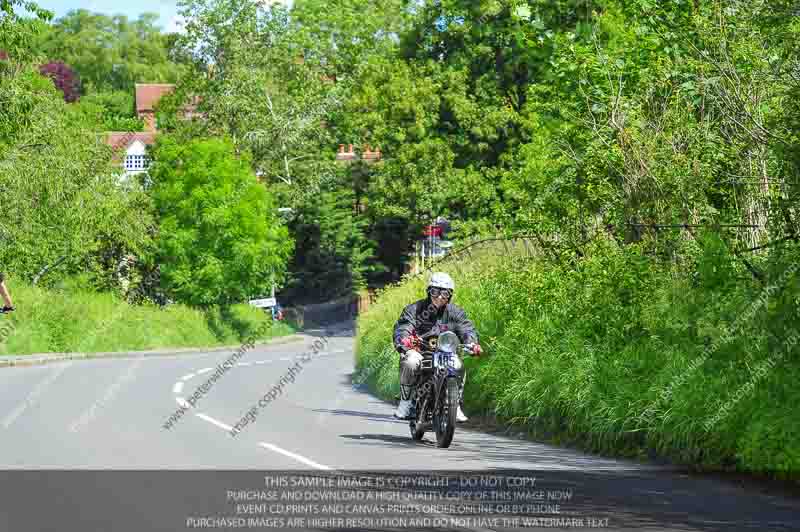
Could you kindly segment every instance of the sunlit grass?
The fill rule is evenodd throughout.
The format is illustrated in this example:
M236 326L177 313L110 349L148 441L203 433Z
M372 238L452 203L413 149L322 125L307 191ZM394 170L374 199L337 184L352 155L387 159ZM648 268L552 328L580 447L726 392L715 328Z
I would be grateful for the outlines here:
M13 328L0 346L0 355L57 352L110 352L167 348L207 347L236 344L272 320L261 310L243 304L233 306L229 312L224 313L217 309L202 312L182 305L171 305L163 309L153 305L131 305L111 294L100 294L88 291L49 291L36 287L15 284L12 289L17 312L0 316L0 324L11 324ZM294 329L285 323L271 324L260 340L294 333Z
M487 250L469 260L441 267L457 281L454 303L463 306L477 327L489 357L467 360L468 382L465 396L466 408L474 413L488 412L507 420L523 421L533 435L576 444L593 451L636 457L654 452L677 461L711 468L730 467L798 478L800 471L800 419L795 406L800 403L798 347L789 348L779 340L797 328L800 285L795 281L749 319L738 324L729 341L716 348L694 372L689 369L708 344L759 298L762 288L733 269L713 266L730 258L712 254L697 256L698 272L692 276L631 251L623 252L608 242L593 247L576 267ZM398 393L398 356L389 345L394 324L404 306L424 296L425 276L385 289L377 303L358 319L357 360L360 374L382 398L392 398ZM782 348L790 351L781 364L730 409L730 413L707 431L704 426L753 376L753 368ZM660 399L663 390L672 386L668 399Z

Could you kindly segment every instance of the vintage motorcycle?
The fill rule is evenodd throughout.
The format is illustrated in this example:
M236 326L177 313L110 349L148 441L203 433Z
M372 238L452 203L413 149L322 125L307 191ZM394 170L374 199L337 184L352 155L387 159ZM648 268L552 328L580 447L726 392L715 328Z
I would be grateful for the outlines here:
M412 438L417 441L421 441L426 431L434 430L436 434L437 447L446 448L451 444L454 435L460 398L460 387L464 374L464 369L460 354L471 354L475 344L461 344L455 332L447 331L440 334L425 335L421 337L415 337L415 342L423 356L420 379L417 386L411 413L410 430Z

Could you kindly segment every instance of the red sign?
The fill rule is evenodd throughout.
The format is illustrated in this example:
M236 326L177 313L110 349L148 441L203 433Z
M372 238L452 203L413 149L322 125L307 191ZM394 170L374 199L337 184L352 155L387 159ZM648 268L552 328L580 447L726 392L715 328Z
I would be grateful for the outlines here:
M429 226L431 225L424 227L423 234L426 236L441 236L442 234L442 227L440 226Z

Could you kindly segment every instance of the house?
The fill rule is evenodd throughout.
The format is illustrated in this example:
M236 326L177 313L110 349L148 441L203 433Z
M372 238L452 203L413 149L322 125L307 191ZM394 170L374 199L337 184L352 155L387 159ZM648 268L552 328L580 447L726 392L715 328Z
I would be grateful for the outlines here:
M367 163L373 163L381 160L382 156L381 151L377 147L374 151L370 145L363 145L360 156L355 152L353 144L345 145L340 143L339 150L336 156L336 161L352 161L360 159Z
M176 87L172 84L135 84L135 105L137 117L144 121L144 132L109 132L105 134L105 141L114 151L115 155L114 159L123 166L126 176L132 175L146 171L149 164L146 153L147 146L154 144L158 132L155 114L155 109L158 103L163 96L172 92ZM190 118L197 115L196 110L198 98L196 98L182 110L184 118Z
M114 161L122 164L126 175L131 175L146 171L148 166L148 160L146 154L146 147L152 145L155 141L157 132L111 132L106 134L105 142L112 147L115 155Z
M155 115L155 108L160 99L165 95L173 91L175 86L172 84L135 84L135 101L137 117L144 121L145 131L153 132L157 131Z

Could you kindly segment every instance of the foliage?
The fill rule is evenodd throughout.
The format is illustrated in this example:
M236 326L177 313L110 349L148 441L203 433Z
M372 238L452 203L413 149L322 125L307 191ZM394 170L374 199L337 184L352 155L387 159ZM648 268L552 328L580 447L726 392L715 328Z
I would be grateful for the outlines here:
M56 88L63 93L65 102L75 102L80 96L80 82L72 69L61 61L56 61L42 65L39 70L40 73L51 78Z
M452 220L456 239L501 231L535 233L540 253L534 262L475 260L459 275L460 295L498 355L493 364L479 363L469 396L501 416L535 420L535 426L602 450L654 449L688 462L736 466L747 471L797 472L797 429L789 408L799 397L787 384L797 377L796 352L788 352L781 366L707 435L700 420L725 401L727 391L745 384L797 321L796 280L764 303L761 293L797 259L800 171L800 24L790 0L665 0L418 0L296 0L291 9L254 0L182 0L186 35L161 35L151 14L136 21L75 11L48 27L49 13L17 0L0 0L0 70L0 182L10 215L0 225L0 263L25 277L57 282L59 275L86 268L88 286L110 289L113 266L128 253L148 256L135 279L157 295L159 277L170 295L195 305L223 304L268 292L273 278L287 281L284 295L297 300L321 299L400 278L421 227L440 215ZM159 127L171 133L157 150L150 191L111 178L108 152L89 132L141 129L133 114L132 83L139 81L177 81L177 90L160 101ZM364 318L359 350L367 360L391 358L382 342L399 308L420 292L416 281L386 292L373 313ZM61 60L79 73L85 94L81 102L66 107L33 65ZM656 395L696 361L711 341L731 336L663 402ZM357 157L371 147L382 151L381 162L334 162L338 144L354 144ZM396 385L396 363L390 363L372 382L385 392ZM276 218L276 206L290 208L292 238ZM194 121L178 119L187 103L198 104ZM151 226L149 201L154 201L158 227ZM151 234L157 234L156 252L147 251ZM727 323L738 323L732 336L724 334ZM755 302L764 312L747 313ZM18 16L24 6L33 18Z
M195 69L184 78L180 90L186 95L200 95L199 111L204 114L208 134L225 134L232 138L238 149L247 150L252 154L254 169L267 183L277 185L292 207L308 200L335 177L336 171L333 161L333 142L324 126L326 119L339 104L344 87L324 82L319 71L303 63L300 51L290 38L290 22L284 8L275 5L265 11L255 2L225 2L210 6L203 2L188 1L183 4L183 13L190 21L179 45L194 59Z
M177 80L184 68L170 59L170 37L162 33L156 24L159 15L147 13L132 21L124 16L110 16L91 13L83 8L72 11L52 24L47 31L42 33L36 45L41 54L54 60L60 60L70 65L80 76L86 93L117 91L133 92L135 83L171 83Z
M88 112L94 113L97 120L101 122L101 131L143 131L144 127L143 121L136 117L133 92L112 91L110 92L97 92L83 96L79 103L86 108Z
M235 305L225 314L216 307L203 311L176 304L161 308L152 304L132 305L109 293L101 294L94 291L60 284L47 290L10 279L17 311L3 318L12 322L13 331L0 347L0 357L8 354L21 355L51 352L94 353L99 352L124 352L155 349L230 346L241 342L262 328L266 322L269 326L259 340L264 340L292 334L294 330L283 322L270 323L271 317L262 310L244 304Z
M0 65L0 187L3 192L3 217L0 221L0 264L28 281L44 275L40 282L49 283L78 270L95 268L94 254L108 245L118 246L134 253L146 246L151 218L141 211L146 202L141 190L123 185L111 163L111 151L97 134L97 125L76 107L65 104L50 80L41 76L33 66L11 61Z
M47 29L47 23L53 16L52 12L42 8L33 1L25 0L1 0L0 5L0 51L15 61L23 62L37 59L34 44L39 35ZM24 16L20 14L21 9L33 16Z
M311 297L321 298L335 290L347 291L364 283L364 274L369 268L365 229L368 221L358 214L350 216L340 204L348 194L345 173L334 161L335 129L330 127L341 113L350 85L343 77L334 82L325 66L311 59L295 21L282 6L265 8L254 2L221 2L211 6L202 2L186 1L182 11L189 21L186 35L178 42L182 53L193 60L194 69L181 81L175 95L167 100L160 113L168 127L180 134L190 136L229 135L238 149L252 154L253 168L280 201L280 206L302 213L293 227L295 239L302 243L292 263L293 287L286 292L303 301ZM180 106L196 94L200 100L197 110L205 116L202 124L187 125L173 120ZM299 231L308 225L320 228L323 239L318 241ZM302 279L307 292L301 294L297 289ZM312 281L309 272L319 273ZM320 270L332 266L332 271Z
M355 213L352 194L348 192L326 192L319 195L316 201L305 204L294 213L290 228L295 236L295 252L290 266L291 278L282 295L298 302L333 299L356 293L366 285L366 273L372 269L368 263L375 251L374 244L366 239L364 223Z
M256 180L251 170L249 157L244 154L236 155L230 139L195 140L184 144L168 136L161 136L153 153L154 164L149 172L152 183L151 193L159 226L153 262L160 265L161 281L168 294L176 300L193 305L207 306L212 304L227 305L269 292L272 282L280 283L283 279L292 244L285 226L280 223L272 197Z
M785 36L785 23L776 18L766 25L772 6L735 2L727 7L708 2L673 1L653 6L650 2L610 3L592 19L588 32L553 34L552 79L531 85L531 99L523 112L528 118L530 142L519 147L519 161L537 161L533 167L526 164L508 174L507 183L519 200L539 203L522 226L534 221L572 219L586 225L615 223L617 234L629 241L641 238L625 223L718 223L752 225L747 231L727 231L726 238L742 247L755 247L773 238L797 231L787 202L792 185L779 154L785 151L789 128L783 102L794 83L780 62L781 36ZM666 250L675 246L672 238L662 240ZM547 158L536 155L546 146ZM767 215L771 205L776 216Z
M292 3L291 15L295 29L293 38L303 50L304 61L317 65L329 75L339 79L348 77L354 68L375 55L391 55L401 37L409 27L411 19L411 2L407 0L298 0Z
M800 287L797 277L782 275L799 258L796 245L776 256L766 284L740 281L744 272L714 234L685 245L681 253L693 259L697 274L692 276L671 265L654 263L642 253L642 245L623 246L603 238L586 247L580 263L557 265L539 253L533 257L519 246L475 250L472 259L451 261L439 267L454 276L457 288L455 304L462 305L476 325L487 356L466 361L468 377L465 398L467 410L486 413L526 427L534 437L581 445L589 450L634 457L662 455L681 463L713 469L734 469L800 479L800 467L796 415L799 345L786 342L799 325L797 315ZM375 306L359 317L357 345L357 379L367 381L382 397L391 398L398 392L396 352L391 347L391 330L403 307L424 293L424 275L384 290ZM754 381L756 366L777 359L774 369L736 401L738 391ZM724 409L729 413L708 429L705 425Z

